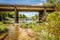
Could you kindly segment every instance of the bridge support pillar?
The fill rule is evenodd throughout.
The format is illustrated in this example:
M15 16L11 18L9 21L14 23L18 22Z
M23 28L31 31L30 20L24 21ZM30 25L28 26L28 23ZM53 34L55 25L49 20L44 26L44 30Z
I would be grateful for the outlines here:
M46 19L46 11L47 13L46 9L46 7L43 12L43 16L42 20L45 21Z
M43 16L43 12L41 11L39 11L39 17L38 22L41 23L41 20Z
M39 11L39 23L44 22L46 19L46 9L42 10L44 11Z
M18 12L15 6L15 21L17 24L19 20L18 17Z

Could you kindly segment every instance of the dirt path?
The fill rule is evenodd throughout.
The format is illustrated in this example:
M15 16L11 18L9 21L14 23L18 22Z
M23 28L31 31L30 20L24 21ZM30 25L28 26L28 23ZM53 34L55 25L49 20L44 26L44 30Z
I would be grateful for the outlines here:
M33 35L33 33L31 29L25 29L19 28L19 33L18 40L34 40Z
M15 26L10 25L10 27L8 27L9 31L8 32L8 36L3 40L34 40L33 35L33 31L30 29L25 29Z
M8 28L8 36L3 40L17 40L18 33L18 29L14 26L10 25Z

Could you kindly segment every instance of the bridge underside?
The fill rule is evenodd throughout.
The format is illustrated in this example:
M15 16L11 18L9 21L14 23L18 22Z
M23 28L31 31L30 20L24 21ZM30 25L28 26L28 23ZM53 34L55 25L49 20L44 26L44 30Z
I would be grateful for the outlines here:
M16 15L15 16L15 20L17 24L18 22L18 12L22 12L20 11L24 12L22 11L27 12L39 12L39 17L40 15L39 19L40 21L42 17L45 16L46 12L51 12L55 11L54 6L36 6L24 5L8 5L0 4L0 11L14 11Z

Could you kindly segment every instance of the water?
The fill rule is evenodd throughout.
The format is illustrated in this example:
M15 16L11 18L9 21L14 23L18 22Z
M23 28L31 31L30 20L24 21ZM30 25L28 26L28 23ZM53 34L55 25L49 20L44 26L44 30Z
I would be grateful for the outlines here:
M34 23L34 19L28 18L29 19L23 18L19 18L19 23ZM9 19L11 23L15 23L15 18L9 18Z
M19 23L32 23L34 21L32 20L28 19L30 20L26 19L28 20L24 19L19 19Z

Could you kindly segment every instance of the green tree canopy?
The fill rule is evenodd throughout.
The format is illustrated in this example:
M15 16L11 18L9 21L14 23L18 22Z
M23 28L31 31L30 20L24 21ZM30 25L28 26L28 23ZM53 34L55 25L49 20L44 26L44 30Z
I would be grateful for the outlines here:
M8 16L11 18L15 17L15 12L8 12Z
M60 0L47 0L48 3L46 4L50 4L49 3L53 5L51 6L55 6L55 10L58 11L60 11Z
M0 10L0 21L2 21L2 18L5 19L14 17L14 14L16 13L12 12L5 12L7 11L1 12Z
M37 19L39 17L38 14L34 14L36 15L32 16L33 19Z
M19 18L27 18L27 16L23 14L19 14Z

